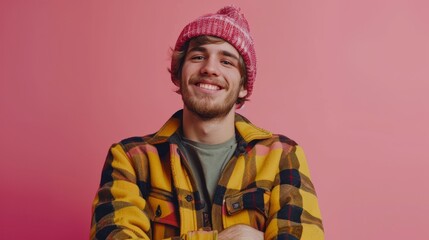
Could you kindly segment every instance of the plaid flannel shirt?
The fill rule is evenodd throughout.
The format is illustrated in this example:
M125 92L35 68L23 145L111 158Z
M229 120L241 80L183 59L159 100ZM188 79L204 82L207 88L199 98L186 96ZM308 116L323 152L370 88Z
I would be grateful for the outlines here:
M309 171L303 151L295 142L281 135L276 135L255 126L239 114L235 116L236 135L238 143L236 151L221 174L211 208L211 219L207 222L207 215L203 211L204 207L192 175L176 142L177 132L181 125L182 111L177 111L157 133L149 136L129 138L111 146L102 173L100 187L94 200L91 233L90 239L217 239L218 232L236 224L245 224L264 232L265 239L309 239L313 240L324 239L323 228L315 190L310 178Z

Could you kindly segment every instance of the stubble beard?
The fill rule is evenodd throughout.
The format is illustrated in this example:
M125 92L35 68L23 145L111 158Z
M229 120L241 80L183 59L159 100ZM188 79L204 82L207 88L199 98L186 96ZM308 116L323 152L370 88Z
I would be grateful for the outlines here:
M234 107L239 95L239 89L235 92L230 92L226 98L223 104L216 104L212 103L212 98L211 100L209 96L203 97L190 96L189 92L185 86L182 86L181 90L182 98L183 102L187 109L203 120L208 120L219 119L224 117L228 115L232 109Z

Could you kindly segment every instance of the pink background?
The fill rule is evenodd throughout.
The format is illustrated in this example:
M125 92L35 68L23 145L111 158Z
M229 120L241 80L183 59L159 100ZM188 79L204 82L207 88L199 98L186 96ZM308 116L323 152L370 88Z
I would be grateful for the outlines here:
M318 1L209 1L134 1L3 1L0 5L0 138L1 153L0 164L0 239L87 239L90 225L91 203L98 185L101 170L109 145L126 137L151 133L157 130L172 113L181 107L181 101L169 79L169 50L184 25L202 14L212 12L232 2L240 6L248 19L255 39L258 59L258 72L254 95L241 112L259 126L285 134L299 142L306 151L314 183L317 189L328 240L386 239L428 239L429 191L428 187L429 149L429 32L428 1L371 0L349 1L334 0Z

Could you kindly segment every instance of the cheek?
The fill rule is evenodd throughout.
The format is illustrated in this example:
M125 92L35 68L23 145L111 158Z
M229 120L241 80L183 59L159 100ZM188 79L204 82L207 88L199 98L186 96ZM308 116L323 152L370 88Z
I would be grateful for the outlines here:
M197 72L198 72L198 65L194 63L193 65L193 63L185 62L182 67L182 76L187 75L188 75L188 76Z
M232 71L227 74L229 75L227 75L230 82L232 84L238 87L239 86L241 85L241 75L239 71Z
M183 66L180 73L181 80L183 80L186 75L187 71L187 67L188 66L184 65Z

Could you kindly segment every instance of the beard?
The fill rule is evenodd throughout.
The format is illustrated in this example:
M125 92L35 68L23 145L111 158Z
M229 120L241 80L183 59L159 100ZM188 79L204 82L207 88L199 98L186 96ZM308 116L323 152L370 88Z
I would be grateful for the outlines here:
M191 96L186 86L181 86L181 93L183 102L187 109L196 115L203 120L207 120L216 119L222 118L229 114L232 109L235 105L240 93L240 89L238 88L229 92L225 99L223 103L214 103L210 96L204 96L200 97L196 96Z

